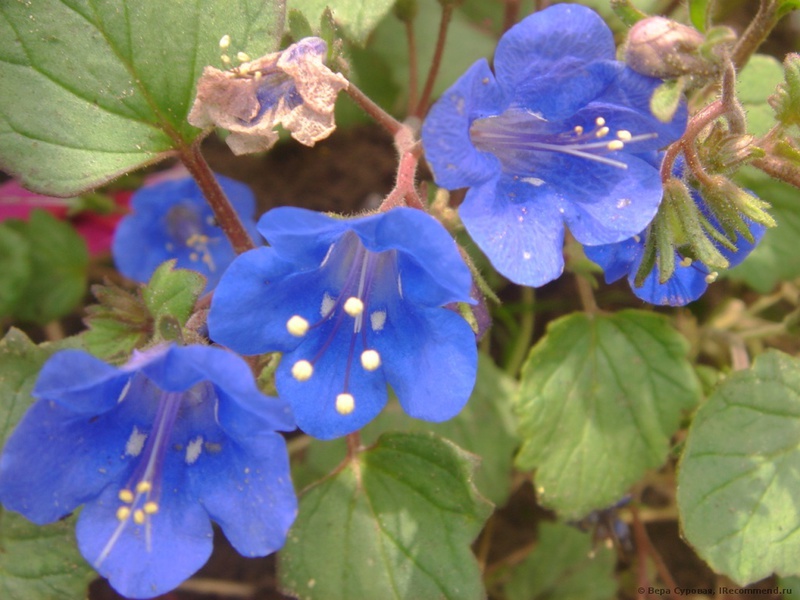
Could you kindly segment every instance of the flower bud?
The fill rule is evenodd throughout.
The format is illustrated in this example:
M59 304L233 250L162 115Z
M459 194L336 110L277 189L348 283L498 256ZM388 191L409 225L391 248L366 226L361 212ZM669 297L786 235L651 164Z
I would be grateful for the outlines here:
M649 76L668 79L691 73L706 72L709 66L695 53L704 41L703 35L695 29L663 17L651 17L637 22L630 30L625 50L625 60L633 70Z

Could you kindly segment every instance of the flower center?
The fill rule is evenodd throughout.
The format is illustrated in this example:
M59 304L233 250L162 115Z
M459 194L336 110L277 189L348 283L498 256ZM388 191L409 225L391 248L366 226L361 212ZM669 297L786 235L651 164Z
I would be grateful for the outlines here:
M255 124L269 111L280 108L281 101L287 110L291 110L303 103L303 99L297 89L293 78L278 68L272 67L254 73L259 85L255 93L259 106L257 114L245 124Z
M207 393L206 384L201 383L186 392L164 392L153 387L159 396L152 427L149 433L145 433L134 427L125 447L125 456L136 460L136 467L125 485L119 490L117 497L120 503L115 514L119 523L95 562L96 568L106 559L128 525L144 527L147 549L151 548L152 528L151 517L159 512L161 495L164 463L168 450L184 449L176 445L173 434L181 409L192 403L203 403ZM185 461L189 466L197 460L204 447L202 436L198 436L185 446ZM140 392L146 388L139 387Z
M297 337L305 337L310 331L328 324L329 328L322 344L312 358L297 360L291 368L291 374L298 382L308 381L313 376L316 364L335 340L341 327L351 328L342 388L335 397L335 408L340 415L347 415L353 412L356 400L350 391L350 380L360 339L359 363L362 369L369 372L378 370L382 363L380 354L377 350L369 348L367 337L368 329L377 332L383 329L386 319L386 307L376 307L375 297L376 277L379 273L382 279L394 271L394 252L375 253L367 250L354 234L349 233L343 239L332 245L320 267L340 270L341 285L335 294L324 292L320 308L320 319L311 325L302 315L294 315L285 323L289 333ZM397 277L398 293L402 296L401 283ZM365 319L369 315L369 327L366 326Z
M195 207L187 204L177 204L168 211L166 217L167 229L172 241L166 244L167 251L173 252L176 244L189 250L189 257L192 262L202 261L212 273L216 267L209 245L217 239L210 237L207 233L207 227L214 225L213 217L209 217L204 224L201 215Z
M617 130L611 136L611 128L603 117L597 117L591 130L587 131L580 125L566 131L563 122L550 122L532 112L512 107L500 115L481 118L474 121L470 128L470 138L477 149L496 155L506 171L510 173L523 174L532 172L544 159L542 155L548 153L559 153L600 163L622 169L627 169L627 164L614 158L614 153L620 151L628 144L654 138L658 135L654 133L635 135L624 129ZM544 182L540 181L531 183L539 185Z

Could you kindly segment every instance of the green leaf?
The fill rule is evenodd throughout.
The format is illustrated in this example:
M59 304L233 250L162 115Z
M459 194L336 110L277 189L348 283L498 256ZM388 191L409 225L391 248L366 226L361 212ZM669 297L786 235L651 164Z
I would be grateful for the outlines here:
M507 600L548 600L554 598L561 600L611 600L617 598L617 584L614 574L617 558L615 552L603 545L595 549L591 535L565 524L543 522L540 526L536 548L514 571L505 588Z
M441 599L464 600L485 598L480 571L469 547L491 511L490 504L478 495L472 482L473 460L452 443L429 434L385 434L373 448L361 453L337 472L306 491L301 498L299 515L279 556L279 575L282 587L289 593L302 599L352 598L357 599Z
M800 360L776 351L770 351L758 357L750 369L731 374L699 409L689 430L678 474L678 491L677 500L684 536L715 571L726 575L742 586L759 580L775 572L782 576L800 575L800 567L796 559L800 550L800 538L796 535L800 527L800 478Z
M31 264L29 243L25 236L19 233L6 223L0 223L0 316L14 316L17 304L23 297L24 290L27 286L31 276Z
M3 510L0 506L0 598L7 600L57 600L86 597L86 587L95 574L78 554L73 538L74 518L43 527L31 524L19 515ZM22 331L12 328L0 342L0 448L32 402L30 393L41 366L52 353L65 347L74 347L79 341L71 337L56 344L34 345Z
M671 121L677 110L683 96L683 92L688 81L689 80L680 76L679 78L665 81L656 88L651 97L650 102L650 108L654 115L661 121L665 123Z
M454 419L441 423L432 423L411 418L404 413L396 401L391 402L378 417L361 431L362 441L367 444L372 443L387 431L424 432L429 431L450 440L481 459L475 471L475 484L482 495L498 506L504 505L510 492L513 455L518 444L511 412L511 399L516 390L515 381L494 365L489 357L480 355L476 386L466 406ZM305 464L295 473L295 483L301 488L328 474L345 457L346 447L342 440L329 441L312 440L305 455Z
M195 93L195 84L205 65L220 65L219 39L226 34L231 35L233 49L256 57L277 48L284 21L283 0L182 0L174 3L157 0L125 0L99 3L86 0L38 0L34 2L4 2L0 4L0 80L0 167L20 179L26 187L46 194L69 196L102 184L123 173L163 158L174 148L188 144L201 133L185 121Z
M709 0L689 0L689 14L692 25L701 32L705 32L706 28L709 4Z
M142 291L144 303L156 322L162 317L168 316L175 317L181 326L185 325L198 298L205 288L206 282L205 277L196 271L175 268L176 261L173 259L160 265Z
M42 324L63 317L77 307L83 298L86 288L89 257L85 242L70 225L41 210L34 210L28 221L6 221L15 231L26 238L30 253L31 274L17 304L14 316L21 320Z
M348 39L360 45L364 45L369 35L381 19L388 14L394 3L394 0L289 0L288 5L290 10L296 10L303 14L309 23L318 23L326 7L330 8L337 23L341 24Z
M797 201L797 190L788 184L771 178L763 172L747 167L740 170L737 176L737 181L773 206L769 211L777 223L776 227L767 230L758 245L742 264L727 272L727 276L742 280L761 293L768 293L781 281L788 281L800 276L800 255L797 251L797 241L800 237L800 206Z
M88 585L97 575L82 558L75 544L73 531L75 525L73 517L45 526L36 526L19 515L3 510L0 506L0 596L5 600L63 600L67 598L86 598Z
M784 72L781 63L771 56L754 54L738 75L736 86L738 97L746 112L748 124L748 131L754 135L759 136L766 134L776 123L774 111L767 101L769 96L774 93L779 83L784 82Z
M677 428L683 412L692 408L699 400L700 388L696 375L685 356L688 344L661 315L626 309L614 315L572 314L551 323L544 338L533 349L522 371L520 393L515 407L523 443L516 464L525 470L536 469L535 481L540 502L570 519L578 519L591 511L613 504L649 469L659 467L667 458L671 436Z

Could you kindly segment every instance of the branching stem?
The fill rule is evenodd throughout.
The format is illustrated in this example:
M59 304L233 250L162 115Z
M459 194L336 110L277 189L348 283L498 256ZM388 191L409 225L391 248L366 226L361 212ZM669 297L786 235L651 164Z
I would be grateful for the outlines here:
M354 102L389 133L395 137L403 127L403 125L373 101L356 86L351 81L346 89L347 93Z
M435 82L438 74L445 46L448 31L453 11L453 3L449 2L443 5L441 20L434 53L430 68L420 100L414 112L415 116L422 118L426 113Z

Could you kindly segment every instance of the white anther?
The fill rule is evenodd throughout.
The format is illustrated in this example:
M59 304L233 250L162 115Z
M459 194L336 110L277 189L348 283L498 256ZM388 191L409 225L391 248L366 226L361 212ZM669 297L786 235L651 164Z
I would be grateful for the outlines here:
M597 130L596 134L595 134L597 138L601 138L607 136L610 130L609 128L604 126Z
M608 150L614 151L623 149L624 147L624 143L620 140L611 140L607 145Z
M381 366L381 358L379 353L376 350L370 349L362 352L361 357L361 363L363 368L368 371L374 371Z
M293 365L291 371L293 377L298 381L302 382L310 379L313 374L314 369L312 364L306 360L300 360Z
M356 317L363 313L364 307L362 300L356 297L351 297L346 300L344 305L344 309L346 313L352 317Z
M301 337L305 335L309 328L309 324L307 320L298 315L294 315L287 321L286 326L288 332L295 337Z
M244 52L238 52L237 55L237 59L241 62L248 62L252 59L249 55Z
M638 235L634 235L633 238L636 243L642 242L641 241L641 237Z
M602 117L597 117L595 121L596 126L599 127L603 127L606 123L605 119Z
M144 511L140 509L138 509L134 511L133 515L133 519L135 523L141 525L145 523L146 519Z
M123 502L128 503L132 503L134 499L134 495L132 491L127 489L122 489L118 494L118 498Z
M719 273L715 271L711 271L705 278L705 282L708 284L715 282L718 277Z
M574 131L576 135L582 135L584 130L582 126L579 125L574 127Z
M221 62L227 65L230 64L231 60L229 56L225 54L223 54L220 56Z
M143 480L138 483L135 488L137 493L146 493L151 491L152 487L151 483L147 481Z
M620 130L616 132L616 134L619 139L623 141L628 141L632 139L632 135L630 131L624 130Z
M144 513L149 514L154 514L158 512L159 508L158 503L151 501L145 503L143 507Z
M230 35L226 34L220 39L219 44L219 48L224 51L225 50L229 48L231 43L231 39Z
M692 262L693 262L691 258L687 257L683 257L681 261L680 260L680 265L683 267L687 267L691 266Z
M353 412L355 407L354 398L351 394L345 393L337 394L335 407L338 413L342 415L347 415Z

